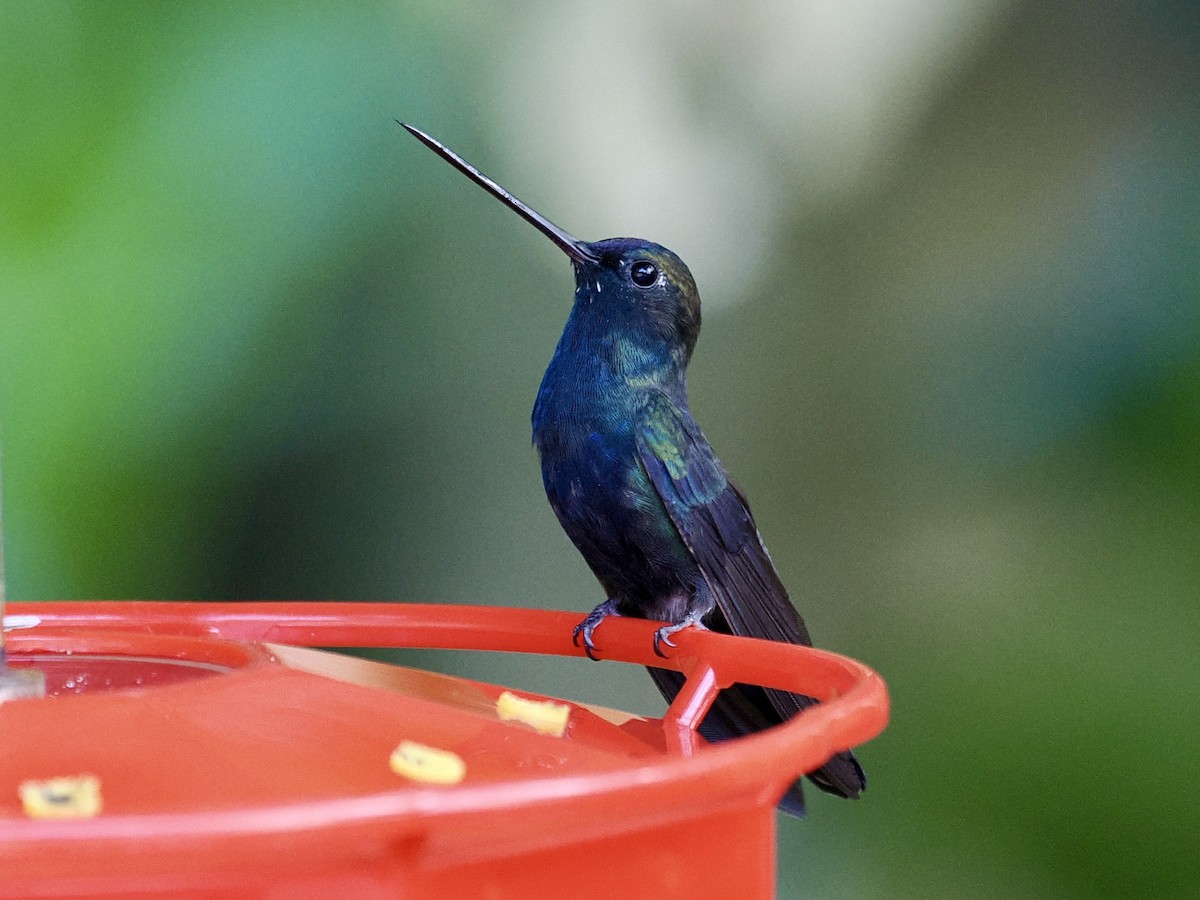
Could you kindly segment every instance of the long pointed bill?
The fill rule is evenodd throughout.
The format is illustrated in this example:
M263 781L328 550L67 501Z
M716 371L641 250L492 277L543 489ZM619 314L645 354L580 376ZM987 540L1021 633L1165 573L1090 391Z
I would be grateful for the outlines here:
M397 120L400 125L428 147L473 181L497 198L549 238L577 264L598 262L599 258L588 244L577 239L525 204L496 182L481 172L454 152L429 135L412 126Z

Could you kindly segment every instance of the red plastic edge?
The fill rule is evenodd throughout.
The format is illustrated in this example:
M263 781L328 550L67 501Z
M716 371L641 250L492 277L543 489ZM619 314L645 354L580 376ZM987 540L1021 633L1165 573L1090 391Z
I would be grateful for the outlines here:
M289 835L289 853L302 844L318 858L336 835L373 834L375 840L402 840L432 816L451 830L483 813L520 814L550 829L579 802L621 802L626 810L640 809L651 818L680 810L681 798L703 796L719 783L725 796L755 794L764 806L773 805L792 780L824 763L831 754L869 740L885 728L890 705L884 680L866 666L838 654L786 644L738 638L690 629L675 636L678 647L666 661L654 655L651 642L656 623L631 619L610 619L597 635L602 658L672 668L690 677L663 724L691 736L718 689L736 681L801 692L823 701L785 724L748 737L647 765L632 782L627 770L526 782L517 796L505 785L461 786L451 791L402 791L228 814L198 812L176 816L104 817L104 835L97 835L94 821L25 822L20 842L28 847L42 840L137 839L151 843L186 833L199 852L205 842L240 835ZM251 644L269 642L318 647L411 647L500 651L583 656L570 639L578 614L527 609L384 603L290 602L214 603L124 601L107 602L11 603L9 614L35 616L41 623L30 632L11 632L25 651L39 630L103 632L135 632L175 640L192 636ZM253 646L243 665L264 661L265 651Z

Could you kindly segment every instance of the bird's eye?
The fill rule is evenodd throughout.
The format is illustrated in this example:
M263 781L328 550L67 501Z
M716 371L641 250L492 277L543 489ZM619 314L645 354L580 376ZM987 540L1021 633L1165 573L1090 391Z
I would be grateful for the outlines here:
M635 284L640 287L647 288L656 283L659 277L659 270L653 263L647 260L638 260L633 263L630 268L630 277Z

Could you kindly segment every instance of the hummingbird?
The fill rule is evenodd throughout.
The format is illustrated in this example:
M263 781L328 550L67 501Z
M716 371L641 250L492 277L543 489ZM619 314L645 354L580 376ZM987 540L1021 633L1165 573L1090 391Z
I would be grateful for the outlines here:
M574 300L561 337L539 387L532 414L532 440L539 454L545 491L555 516L602 586L607 597L574 628L573 639L594 661L596 629L610 616L632 616L666 623L653 636L653 651L665 658L663 647L675 647L672 636L688 627L809 646L812 641L773 564L741 490L734 484L690 412L685 376L701 327L700 297L688 267L676 254L655 242L633 238L612 238L590 243L573 237L425 132L400 122L413 136L540 231L571 259L575 277ZM819 701L804 695L738 683L721 691L698 729L710 743L752 733L783 722ZM844 750L807 776L819 789L854 799L865 789L865 774L853 754ZM650 666L650 675L669 703L685 681L679 672ZM799 817L805 812L799 780L782 797L779 809Z

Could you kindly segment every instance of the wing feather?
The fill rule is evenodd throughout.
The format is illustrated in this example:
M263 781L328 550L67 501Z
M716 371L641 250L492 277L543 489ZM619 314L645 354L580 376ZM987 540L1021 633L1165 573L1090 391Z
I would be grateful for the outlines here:
M691 416L663 394L655 397L638 443L639 459L686 546L698 563L720 611L733 634L811 645L807 629L793 606L764 545L742 492L734 485Z
M656 395L647 411L646 424L637 442L639 460L690 553L694 556L718 607L707 621L711 628L739 635L811 646L809 633L786 591L758 531L744 496L731 480L690 414L665 395ZM700 730L712 741L760 730L772 720L771 712L782 722L818 702L805 695L738 684L722 692ZM853 798L865 787L865 776L852 752L838 753L809 777L823 790ZM678 691L678 673L652 669L655 680L668 698ZM784 798L784 805L802 815L803 801L798 784Z

